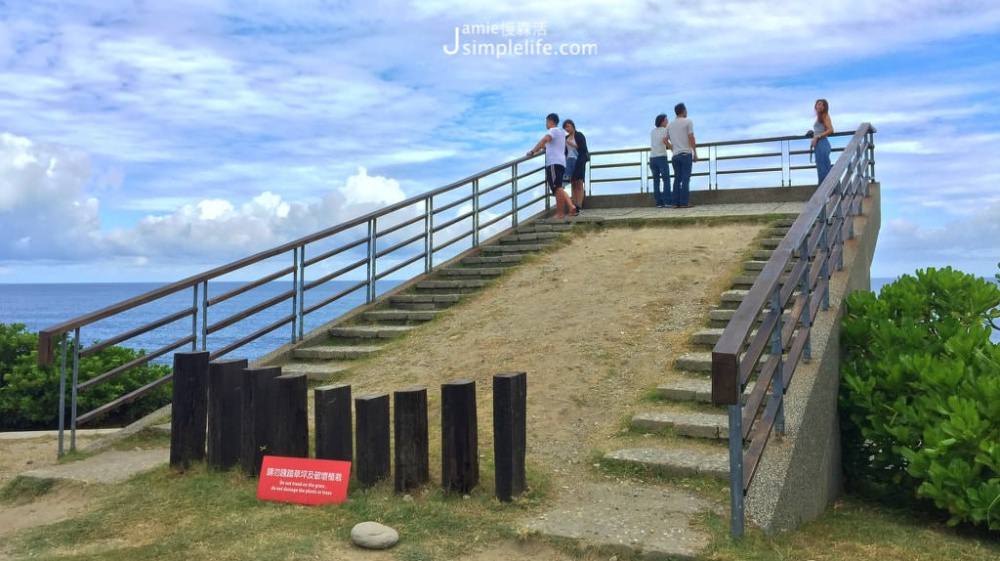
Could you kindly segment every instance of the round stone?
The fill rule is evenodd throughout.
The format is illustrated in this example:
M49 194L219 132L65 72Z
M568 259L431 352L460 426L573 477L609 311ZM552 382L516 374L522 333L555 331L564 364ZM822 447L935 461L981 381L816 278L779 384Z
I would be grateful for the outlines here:
M395 545L399 539L399 534L395 529L373 521L367 521L358 524L353 527L351 531L351 539L354 544L360 547L368 549L388 549Z

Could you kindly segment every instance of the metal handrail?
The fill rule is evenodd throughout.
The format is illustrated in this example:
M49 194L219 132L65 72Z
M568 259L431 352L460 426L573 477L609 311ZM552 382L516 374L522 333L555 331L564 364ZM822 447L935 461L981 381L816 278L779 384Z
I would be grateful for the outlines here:
M70 407L71 448L75 448L76 425L91 421L125 403L139 399L169 380L169 375L80 415L77 411L77 392L108 380L185 345L209 351L209 337L277 305L290 306L291 313L224 346L210 350L213 359L223 356L290 324L292 343L304 340L304 317L364 288L366 305L377 298L377 282L423 259L422 275L430 273L438 264L435 254L463 242L477 248L484 229L497 227L506 219L513 228L527 217L520 216L542 202L547 212L552 199L540 175L544 168L535 156L526 156L503 163L454 182L319 231L46 328L39 332L38 360L41 365L54 364L61 343L59 426L59 447L62 454L68 388ZM190 316L191 334L81 383L78 379L80 358L108 346L124 342ZM80 329L149 303L190 290L192 298L190 306L83 348ZM292 289L218 318L209 318L216 305L288 275L292 276ZM639 181L639 193L647 191L648 171L637 176L629 166L646 164L649 147L591 152L594 157L637 155L637 161L611 167L625 172L617 177L604 177L588 181L587 188L592 194L593 183ZM209 284L225 276L277 257L290 260L269 273L223 293L209 296ZM787 136L705 143L699 146L714 152L716 146L755 145L770 142L781 142L782 166L781 185L791 185L790 142L804 140L804 136ZM364 279L318 302L305 305L305 293L363 268ZM307 269L352 251L366 255L338 267L336 271L306 279ZM312 249L311 245L366 226L368 231L332 248ZM711 157L708 172L696 171L693 176L709 176L709 188L718 188L718 165L713 174ZM412 236L402 233L408 227L421 228L421 233ZM762 170L736 170L733 175L757 174Z
M810 331L818 310L828 310L831 268L843 269L843 239L853 237L853 217L860 214L862 201L874 179L874 127L862 122L827 176L811 197L775 249L736 310L712 352L712 403L728 406L730 469L731 531L736 538L744 532L744 499L759 465L765 447L772 432L784 434L784 397L799 362L811 360ZM754 373L757 377L754 387L744 401L744 390Z

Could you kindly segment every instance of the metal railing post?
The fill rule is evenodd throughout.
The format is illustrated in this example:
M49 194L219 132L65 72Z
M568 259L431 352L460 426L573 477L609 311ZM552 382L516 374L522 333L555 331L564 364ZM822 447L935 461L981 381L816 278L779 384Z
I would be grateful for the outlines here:
M424 264L425 273L430 273L433 267L433 197L429 196L424 199L425 204L424 213L425 213L424 220L425 263Z
M198 286L196 282L192 287L193 291L192 320L192 335L191 348L192 352L197 350L198 336L198 313L199 309Z
M777 316L776 323L771 334L770 349L771 356L777 356L777 364L772 379L773 394L771 399L779 399L779 404L774 425L774 429L777 434L783 435L785 431L783 397L784 399L784 379L783 372L784 368L782 332L784 327L783 316L783 310L781 304L781 286L775 286L771 296L771 312Z
M639 176L640 180L640 193L646 193L650 191L647 178L648 170L647 172L648 158L645 152L639 151L639 164L640 172Z
M67 371L66 373L67 363L68 339L66 333L63 333L61 339L61 360L59 384L59 400L58 423L58 457L63 456L65 452L64 445L65 413L65 395Z
M874 136L874 132L869 129L867 135L867 139L869 155L869 182L875 182L875 169Z
M297 267L299 271L298 284L297 290L299 294L298 307L296 312L298 319L298 332L297 337L300 341L304 339L304 322L305 278L306 273L305 266L305 244L299 248L298 257L298 262Z
M479 226L480 222L479 211L479 179L477 178L472 180L472 228L472 246L476 248L479 244Z
M299 250L297 247L293 249L293 272L292 286L293 290L292 299L292 311L291 332L292 330L291 342L294 343L297 337L298 319L298 311L299 297L298 288L299 272L298 268L299 256Z
M825 311L829 309L830 305L830 294L829 285L830 273L829 266L832 255L831 250L831 245L829 241L829 233L832 223L827 216L827 205L824 203L820 211L819 221L825 226L821 232L819 245L825 252L821 267L820 275L824 280L826 286L823 289L821 308Z
M734 538L741 538L744 532L743 444L742 431L742 406L740 402L728 406L729 446L729 468L731 511L731 533Z
M368 239L367 280L366 303L370 303L374 301L375 297L376 255L376 218L373 218L368 221Z
M518 226L518 169L517 161L512 164L511 186L511 205L512 227L515 228Z
M719 190L718 156L717 152L718 146L711 146L709 152L709 189L713 189L713 176L714 178L714 189Z
M587 196L592 196L592 188L591 175L592 171L590 159L586 163L586 175L585 179Z
M74 330L72 376L71 397L71 414L70 425L71 429L70 444L70 450L75 452L76 448L77 401L80 353L80 329L79 327Z
M208 324L208 311L209 307L208 286L208 280L206 279L202 285L202 307L201 311L202 323L201 350L203 351L207 350Z
M809 282L813 265L810 260L811 256L808 253L808 235L802 241L800 252L800 259L805 259L806 264L799 284L801 293L803 294L803 306L799 321L799 328L807 330L806 338L803 349L803 359L807 362L811 360L811 328L812 320L810 316L811 302L812 295L810 291Z

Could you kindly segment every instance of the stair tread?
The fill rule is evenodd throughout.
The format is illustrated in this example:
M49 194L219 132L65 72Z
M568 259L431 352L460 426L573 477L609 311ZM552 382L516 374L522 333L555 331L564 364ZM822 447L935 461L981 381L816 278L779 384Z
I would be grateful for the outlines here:
M410 325L350 325L352 326L334 327L329 330L330 335L341 337L374 337L397 336L404 334L409 331L415 329L416 326Z
M633 448L617 450L607 453L604 457L608 460L637 465L678 475L705 475L723 479L727 479L729 470L728 451L721 447L716 451L706 450L700 447L676 445L669 448Z
M728 421L726 416L720 413L715 413L666 410L668 411L652 411L640 412L632 417L631 424L634 428L645 430L660 430L666 428L672 428L678 435L712 439L728 438Z
M678 402L688 402L711 403L711 396L712 384L711 379L704 377L697 378L683 377L670 380L659 385L656 390L662 398ZM751 393L755 384L752 380L744 391L744 395Z
M348 370L352 365L334 361L327 361L323 362L290 362L281 366L283 374L305 374L309 380L326 380L333 376L340 374Z

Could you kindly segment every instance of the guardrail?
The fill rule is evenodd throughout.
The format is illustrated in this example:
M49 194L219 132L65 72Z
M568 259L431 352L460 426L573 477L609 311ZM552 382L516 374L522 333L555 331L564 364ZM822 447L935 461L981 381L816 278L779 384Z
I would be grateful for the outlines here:
M170 374L86 412L78 412L78 394L181 348L210 350L213 361L280 329L290 326L289 344L303 340L305 331L305 318L364 289L366 305L378 297L378 283L393 274L408 280L428 273L454 253L479 246L480 238L548 211L551 199L544 186L543 168L537 156L516 159L321 231L170 284L39 331L38 363L51 366L59 357L59 454L64 453L64 433L68 414L71 450L76 447L76 429L148 394L171 380ZM815 168L814 164L801 162L809 153L807 147L792 147L808 141L804 135L704 143L698 147L709 155L695 164L694 177L708 177L707 189L719 189L719 176L758 177L758 181L773 182L780 173L780 185L791 185L793 172ZM651 190L647 147L592 152L587 188L592 195L596 186L619 183L643 193ZM189 320L190 331L139 357L86 380L79 380L79 360L104 349ZM127 312L189 291L191 305L151 320L84 347L82 330L110 318L122 319ZM212 318L218 306L259 287L290 279L290 289L217 319ZM220 331L244 326L249 318L280 306L287 306L287 314L232 341L221 342ZM209 292L224 276L235 273L256 274L261 267L275 267L265 275L218 294ZM346 287L306 305L306 297L335 281L350 282ZM719 162L749 160L766 161L756 168L730 168ZM750 149L742 154L734 151L739 147Z
M829 281L832 268L842 270L844 239L853 237L853 217L860 214L862 201L874 179L874 128L868 123L862 123L825 179L812 196L770 257L732 317L712 352L712 400L715 405L728 405L730 473L731 532L735 538L744 532L744 499L756 472L771 433L784 434L784 397L799 362L811 360L810 331L817 311L829 309ZM757 376L750 394L744 397L744 390L753 376Z

